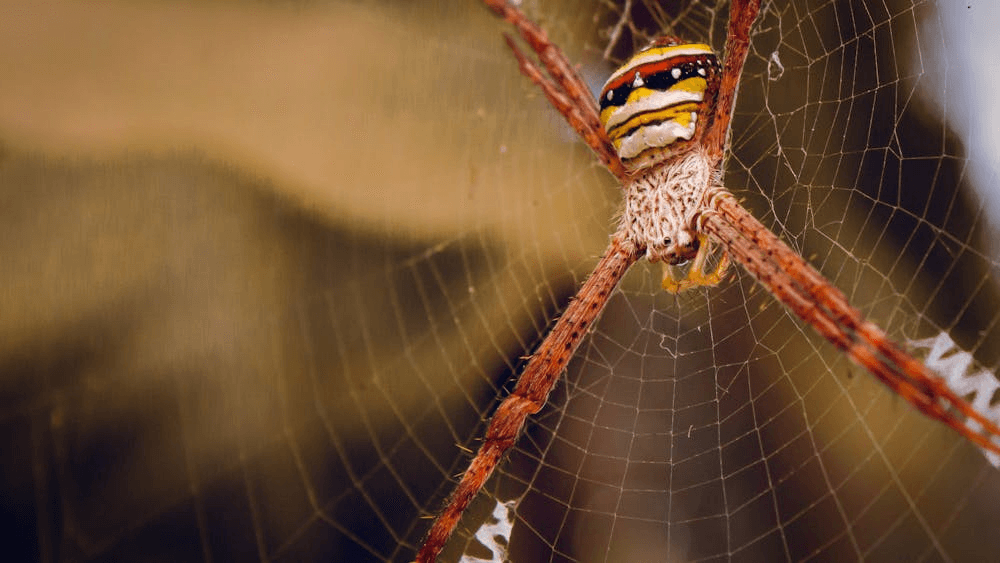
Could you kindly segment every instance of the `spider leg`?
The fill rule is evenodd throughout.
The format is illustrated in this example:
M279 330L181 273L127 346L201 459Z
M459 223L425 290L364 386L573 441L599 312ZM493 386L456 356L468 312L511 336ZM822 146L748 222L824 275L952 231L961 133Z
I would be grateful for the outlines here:
M723 73L720 81L719 94L714 115L702 141L704 147L716 162L722 162L733 109L742 71L749 49L749 31L760 9L760 0L733 0L730 9Z
M992 439L1000 436L1000 427L985 417L950 389L922 363L907 354L872 323L864 320L860 312L849 304L845 296L741 206L725 190L717 189L709 200L713 210L702 214L698 219L700 227L723 242L728 251L761 283L795 313L856 362L866 368L893 391L926 415L942 422L972 442L989 451L1000 453L1000 445Z
M597 104L588 87L563 52L549 40L545 32L528 18L524 13L504 0L484 0L485 4L499 16L515 26L520 35L536 55L548 74L547 76L519 50L511 39L505 35L506 40L520 63L521 71L542 88L549 100L617 178L624 179L627 174L601 124L597 110ZM554 92L560 94L558 102L553 97Z
M484 0L485 4L499 16L515 26L521 36L532 48L555 81L560 84L576 106L587 109L584 116L594 128L601 129L596 102L587 86L563 52L549 40L545 32L517 8L509 4L507 0Z
M536 413L543 407L552 388L583 338L603 309L612 292L631 264L638 260L643 250L615 235L607 251L552 329L525 366L511 395L504 399L492 417L481 446L446 503L445 507L435 520L416 559L420 563L428 563L434 561L447 542L465 509L485 483L505 454L515 443L529 415Z
M724 252L715 268L708 274L704 270L707 259L711 254L712 248L710 238L705 235L699 235L700 245L685 278L678 280L674 278L669 266L665 266L664 276L661 282L661 287L671 293L678 293L698 287L718 285L726 275L730 261L728 254Z
M623 179L626 173L624 167L607 138L602 127L594 129L582 112L580 107L574 104L572 99L555 83L543 74L539 68L524 54L509 35L504 34L505 40L519 62L520 71L540 87L549 101L564 117L568 123L594 151L605 166L619 179Z
M718 213L706 212L699 217L699 228L716 236L744 267L794 312L854 360L866 368L904 399L929 416L943 422L984 449L1000 454L1000 446L990 438L1000 436L1000 427L987 419L949 389L921 363L907 354L872 323L864 321L859 311L850 306L845 296L754 218L722 188L706 195L706 205ZM717 161L722 159L740 77L749 48L749 30L759 11L761 0L733 0L727 36L725 61L714 118L703 141L703 146ZM978 432L963 420L963 416L979 425L986 433Z

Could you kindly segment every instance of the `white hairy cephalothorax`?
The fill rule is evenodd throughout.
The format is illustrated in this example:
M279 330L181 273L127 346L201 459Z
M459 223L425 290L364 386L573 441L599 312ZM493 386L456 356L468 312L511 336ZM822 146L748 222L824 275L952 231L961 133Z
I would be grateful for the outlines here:
M684 155L660 165L647 169L626 184L621 226L628 238L641 248L645 246L647 258L651 261L662 261L674 265L693 259L698 248L698 234L694 225L696 213L703 207L703 200L713 176L710 158L702 150L693 150Z

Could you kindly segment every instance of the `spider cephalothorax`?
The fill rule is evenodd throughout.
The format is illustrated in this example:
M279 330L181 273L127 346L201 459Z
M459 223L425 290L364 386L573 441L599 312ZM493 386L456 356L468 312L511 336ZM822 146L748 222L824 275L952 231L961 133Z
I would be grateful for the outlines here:
M695 258L700 248L700 238L695 225L695 218L712 178L712 168L709 160L703 152L695 149L664 163L647 169L634 177L624 186L625 194L621 221L621 225L627 236L641 248L645 248L647 258L652 262L661 261L670 265L682 264Z
M672 264L681 264L696 257L699 249L699 238L694 226L694 216L712 179L713 160L699 149L702 137L714 112L719 84L720 65L709 45L686 42L670 36L659 39L633 56L608 79L600 95L600 120L619 157L631 175L626 187L622 224L630 239L646 249L648 259Z

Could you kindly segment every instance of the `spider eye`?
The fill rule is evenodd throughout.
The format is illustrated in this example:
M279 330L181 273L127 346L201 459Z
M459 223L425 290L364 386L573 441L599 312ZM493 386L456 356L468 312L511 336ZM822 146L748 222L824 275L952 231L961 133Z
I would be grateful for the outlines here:
M685 43L675 38L666 37L656 41L648 48L637 53L610 77L602 90L600 98L600 117L602 124L618 155L629 169L637 170L665 160L698 140L695 137L698 115L704 113L708 104L714 103L719 77L718 61L708 45Z

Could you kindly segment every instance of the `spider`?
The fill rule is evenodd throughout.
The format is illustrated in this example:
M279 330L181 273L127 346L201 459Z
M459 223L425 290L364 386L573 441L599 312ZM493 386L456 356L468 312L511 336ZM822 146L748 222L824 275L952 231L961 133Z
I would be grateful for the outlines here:
M543 408L550 391L628 268L642 257L672 265L690 264L686 276L677 281L667 268L662 286L672 292L721 283L731 258L805 322L917 409L949 426L985 450L1000 453L1000 429L976 411L850 305L843 294L744 209L720 183L729 126L742 68L749 50L750 30L760 8L760 0L731 0L724 64L720 65L709 46L664 36L633 56L607 80L597 102L565 56L536 24L505 0L483 0L488 8L514 26L541 63L533 63L509 35L504 34L523 74L533 81L624 187L623 217L603 257L525 366L512 393L502 401L490 421L481 446L433 524L417 557L418 562L434 561L447 542L463 512L519 436L527 417ZM705 270L713 244L721 247L722 255L715 269Z

